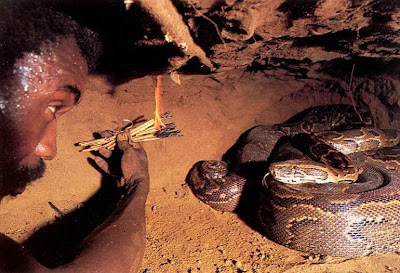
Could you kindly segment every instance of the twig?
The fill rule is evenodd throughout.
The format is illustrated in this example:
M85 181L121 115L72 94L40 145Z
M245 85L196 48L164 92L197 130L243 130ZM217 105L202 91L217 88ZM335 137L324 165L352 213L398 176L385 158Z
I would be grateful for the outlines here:
M357 111L356 104L354 98L353 90L352 86L353 76L355 68L355 64L353 64L350 77L348 88L348 92L350 96L352 103L353 107L361 122L363 122L362 116L361 115L358 110Z
M155 114L154 118L134 128L133 125L138 122L140 118L129 123L116 130L106 130L111 136L77 143L74 145L84 147L79 151L96 151L102 148L113 150L116 145L116 139L119 134L124 134L130 143L137 142L154 140L176 136L181 136L179 130L175 130L176 126L174 122L170 123L164 124L162 120L171 118L168 112L161 114L163 112L162 105L162 100L161 75L157 75L157 82L155 92Z
M113 150L116 145L116 139L118 134L127 134L128 131L127 139L131 142L138 142L156 140L169 137L180 136L180 131L176 129L175 123L170 123L164 124L159 130L155 126L155 119L152 119L132 129L133 124L126 126L126 125L116 130L108 130L113 136L103 138L80 142L75 145L83 147L80 152L96 151L102 148ZM167 112L160 116L160 120L165 119L169 119L170 117L168 112Z
M221 33L219 29L217 24L210 18L199 11L193 4L189 3L198 15L199 15L208 21L212 24L213 24L217 33L217 34L222 42L224 46L225 50L227 49L226 42L225 42Z

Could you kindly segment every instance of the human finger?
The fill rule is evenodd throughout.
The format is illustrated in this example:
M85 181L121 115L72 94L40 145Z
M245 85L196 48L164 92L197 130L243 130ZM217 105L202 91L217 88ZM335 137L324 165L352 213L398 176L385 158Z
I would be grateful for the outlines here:
M113 135L110 131L106 130L105 131L101 131L100 133L101 137L104 137L102 138L107 137L111 137Z
M106 160L101 157L97 156L94 159L95 162L100 169L109 174L110 173L109 166L109 165Z
M112 151L108 149L104 148L102 148L98 150L99 154L106 158L108 158L112 155Z
M117 140L116 138L117 143L117 147L122 151L126 151L130 148L133 147L129 144L128 139L128 137L126 133L125 132L117 135Z

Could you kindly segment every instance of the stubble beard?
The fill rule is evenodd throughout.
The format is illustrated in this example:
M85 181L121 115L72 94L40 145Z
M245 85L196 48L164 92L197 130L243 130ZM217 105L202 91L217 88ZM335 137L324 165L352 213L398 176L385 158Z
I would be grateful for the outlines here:
M45 172L46 166L43 160L39 158L39 161L33 166L26 166L10 167L1 171L0 176L0 197L7 195L12 195L14 196L21 193L25 190L26 186L43 176Z

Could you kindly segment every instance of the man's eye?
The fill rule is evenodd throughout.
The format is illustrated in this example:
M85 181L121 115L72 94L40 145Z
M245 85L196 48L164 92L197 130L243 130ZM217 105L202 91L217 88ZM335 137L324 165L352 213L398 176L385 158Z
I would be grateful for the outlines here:
M47 107L51 112L54 116L55 116L57 112L64 108L64 105L50 105Z
M54 116L57 110L56 106L48 106L48 108L53 114Z

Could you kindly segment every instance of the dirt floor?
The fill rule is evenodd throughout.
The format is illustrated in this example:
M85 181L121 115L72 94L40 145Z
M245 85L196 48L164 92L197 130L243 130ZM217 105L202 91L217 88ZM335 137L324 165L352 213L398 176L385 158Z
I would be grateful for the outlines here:
M147 270L152 273L169 272L203 272L207 273L254 272L400 272L400 255L395 253L374 257L352 259L312 256L277 245L253 230L234 214L217 212L197 200L184 182L189 170L198 160L219 159L246 129L259 124L272 124L281 122L302 110L311 106L344 102L349 104L350 98L312 88L305 88L314 82L295 81L292 77L269 77L261 72L254 73L238 71L210 75L180 75L180 86L167 75L163 75L164 108L172 113L174 120L184 136L144 144L148 154L151 182L151 189L147 204L147 246L141 272ZM75 110L60 119L58 127L58 156L48 164L48 171L45 177L27 188L24 193L14 198L6 197L0 203L1 232L21 242L40 227L78 206L98 189L101 177L87 162L88 153L80 153L73 144L80 141L91 139L93 132L118 127L123 119L133 119L142 115L148 119L153 117L155 77L148 76L114 87L110 86L101 76L92 78L82 101Z

